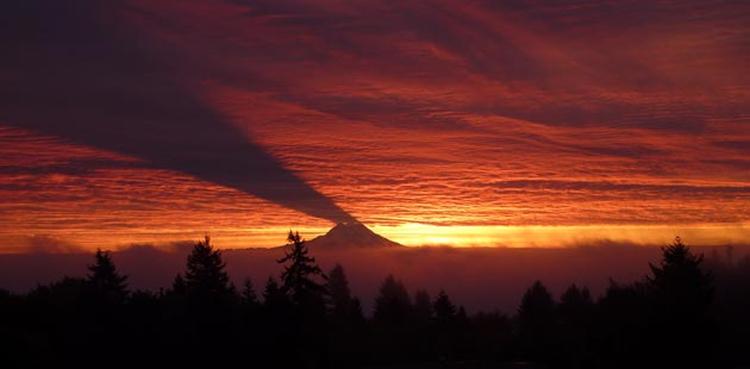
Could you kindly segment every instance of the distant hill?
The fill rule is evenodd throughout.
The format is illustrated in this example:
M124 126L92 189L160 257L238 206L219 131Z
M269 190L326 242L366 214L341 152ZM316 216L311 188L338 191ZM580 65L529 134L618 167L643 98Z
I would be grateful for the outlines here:
M322 250L367 249L371 249L403 247L403 245L390 240L375 233L363 224L358 222L343 222L338 224L323 235L307 241L308 246L312 250Z

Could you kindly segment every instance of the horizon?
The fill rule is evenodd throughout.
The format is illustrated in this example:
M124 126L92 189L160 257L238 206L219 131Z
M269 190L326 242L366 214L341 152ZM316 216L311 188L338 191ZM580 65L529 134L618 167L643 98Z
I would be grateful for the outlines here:
M650 264L657 261L663 249L627 243L603 243L551 248L475 247L457 248L441 246L413 247L332 247L324 241L318 244L306 242L311 255L326 272L336 265L342 265L349 273L352 292L363 299L362 304L365 314L369 311L383 279L390 274L410 285L410 294L423 289L433 295L442 290L446 291L470 312L499 310L510 314L519 302L523 289L537 280L542 282L557 296L572 284L588 288L595 299L601 297L611 285L634 283L648 274ZM62 275L66 278L81 278L86 276L86 269L91 263L93 251L79 250L38 250L30 253L0 254L0 288L21 294L56 283ZM108 251L120 271L128 276L128 286L133 291L159 293L170 288L174 278L184 266L187 257L201 241L186 241L165 246L139 245ZM248 279L257 286L284 271L279 259L290 249L288 243L282 247L226 249L220 251L232 284L239 287ZM750 266L750 244L727 245L723 247L688 245L691 252L703 258L706 268L734 267L741 268Z
M478 248L549 249L591 247L624 246L661 248L676 237L691 239L690 245L699 248L711 247L718 248L736 246L743 247L750 244L745 242L745 235L750 231L742 227L731 227L732 233L719 238L711 237L717 227L704 225L691 227L662 225L658 227L626 226L613 227L638 236L618 237L612 233L612 228L597 226L572 227L548 226L534 226L522 227L523 238L513 237L506 232L504 239L505 243L477 242L457 243L441 242L447 239L438 235L429 226L418 224L407 224L406 227L416 226L420 231L411 231L413 237L407 236L406 240L429 240L425 243L405 243L402 238L391 239L385 238L408 248L448 248L467 249ZM169 251L181 246L190 246L197 240L205 236L211 236L213 242L216 247L223 250L270 249L284 247L281 236L289 231L299 232L303 239L310 241L326 236L335 226L322 231L304 232L290 228L284 230L276 229L276 242L259 245L225 243L207 232L194 232L194 238L171 239L155 242L133 242L109 245L92 244L93 248L59 239L45 236L32 236L25 240L22 247L9 247L7 242L1 250L0 254L39 253L90 253L98 249L114 251L121 251L139 247L150 247L163 251ZM470 230L465 232L470 240L477 240L476 227L466 227ZM372 228L365 225L367 229L382 237L377 226ZM534 237L527 235L530 230L543 231ZM350 245L354 251L359 245L357 240L352 240ZM456 229L449 229L450 234L457 234ZM643 233L647 230L651 232L644 237ZM726 225L717 228L727 230ZM654 228L662 230L654 233ZM425 238L424 233L432 234Z

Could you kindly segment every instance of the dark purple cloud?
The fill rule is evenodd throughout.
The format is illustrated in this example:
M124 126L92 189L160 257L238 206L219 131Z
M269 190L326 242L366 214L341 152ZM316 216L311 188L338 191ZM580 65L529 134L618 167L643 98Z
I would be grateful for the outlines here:
M350 215L290 170L197 98L186 83L180 80L173 70L161 58L166 52L149 40L138 38L133 31L124 28L118 12L124 11L119 4L107 4L95 1L9 1L2 4L2 29L0 39L5 51L0 64L0 121L47 135L59 136L71 142L117 152L145 160L150 166L183 172L208 181L238 189L254 196L334 222L352 219Z

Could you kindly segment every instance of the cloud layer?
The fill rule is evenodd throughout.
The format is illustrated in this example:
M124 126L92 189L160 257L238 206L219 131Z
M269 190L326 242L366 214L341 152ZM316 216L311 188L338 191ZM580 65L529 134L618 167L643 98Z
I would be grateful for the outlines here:
M132 31L122 29L124 7L118 5L103 5L91 0L62 5L58 1L13 2L6 5L4 15L9 32L3 33L2 43L7 46L8 56L2 60L3 84L0 93L0 119L12 125L66 139L72 142L139 158L152 167L172 170L191 175L206 181L237 189L251 195L318 217L336 222L350 220L351 216L326 197L311 187L271 155L222 118L214 109L201 102L190 89L190 81L180 81L178 68L171 67L158 50L160 44L134 36ZM75 166L86 168L87 163L71 163Z
M750 6L742 2L702 1L604 2L387 1L287 0L259 1L158 1L128 0L88 11L63 5L37 22L7 15L5 42L13 52L1 62L2 150L0 183L3 201L0 211L7 235L59 235L69 231L86 244L98 239L124 242L186 237L208 230L251 244L270 242L259 235L305 224L311 232L322 231L330 224L315 217L338 221L351 215L370 224L384 227L415 223L445 226L618 225L722 224L742 229L750 219L750 79L746 72L750 54Z

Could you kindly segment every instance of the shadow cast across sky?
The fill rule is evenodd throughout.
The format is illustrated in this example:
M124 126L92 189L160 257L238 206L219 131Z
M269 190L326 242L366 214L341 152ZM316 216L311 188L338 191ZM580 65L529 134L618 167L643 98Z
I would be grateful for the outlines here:
M120 18L121 2L76 1L72 2L11 0L0 5L0 41L5 49L0 64L0 123L59 137L74 143L117 152L142 159L151 166L185 173L207 181L236 189L265 200L317 217L335 222L348 221L354 218L284 165L211 108L199 100L171 65L177 62L163 57L170 54L169 45L154 45L153 41L139 38L136 31L123 26Z

